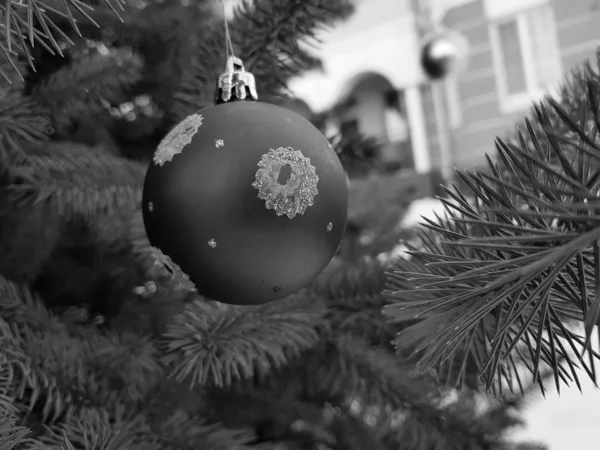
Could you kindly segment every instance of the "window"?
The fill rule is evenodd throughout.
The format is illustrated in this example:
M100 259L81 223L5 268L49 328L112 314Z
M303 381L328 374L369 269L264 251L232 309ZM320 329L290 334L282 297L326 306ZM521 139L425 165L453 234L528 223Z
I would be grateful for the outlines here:
M560 58L553 13L550 5L544 5L520 13L515 16L497 22L491 26L491 42L501 109L507 113L527 108L533 100L540 99L549 88L553 88L560 79L561 73Z
M402 107L400 99L400 92L394 89L393 90L387 91L384 95L384 102L386 107L396 109L402 112Z
M348 119L341 122L340 127L340 132L344 137L354 136L359 134L359 127L358 120L354 119Z

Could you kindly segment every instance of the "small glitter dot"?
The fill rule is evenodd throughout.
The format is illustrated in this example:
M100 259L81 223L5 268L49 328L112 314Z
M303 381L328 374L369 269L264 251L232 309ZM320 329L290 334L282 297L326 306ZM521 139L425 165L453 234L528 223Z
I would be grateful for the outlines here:
M329 222L327 226L327 230L328 232L332 231L333 227L333 223L331 222L330 223Z
M213 248L215 248L217 245L217 243L215 239L211 239L208 241L208 245Z
M222 148L224 145L224 141L221 139L217 139L216 141L215 139L215 144L216 148Z
M154 207L153 202L149 202L148 205L148 209L151 213L152 212L154 211Z

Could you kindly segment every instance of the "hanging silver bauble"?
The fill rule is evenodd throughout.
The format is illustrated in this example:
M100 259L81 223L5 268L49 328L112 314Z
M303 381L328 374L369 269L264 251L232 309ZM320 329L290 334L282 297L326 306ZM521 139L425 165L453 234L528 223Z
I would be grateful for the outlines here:
M468 42L462 34L451 30L439 30L433 32L425 37L421 42L420 55L420 60L422 68L427 77L432 80L440 80L450 76L455 76L465 71L468 62L469 48Z

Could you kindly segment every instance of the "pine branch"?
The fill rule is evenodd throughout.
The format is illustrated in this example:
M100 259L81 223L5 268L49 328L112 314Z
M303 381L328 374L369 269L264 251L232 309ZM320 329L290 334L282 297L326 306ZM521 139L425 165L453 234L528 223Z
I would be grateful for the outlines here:
M247 2L243 3L236 12L235 18L231 26L233 31L232 38L244 59L248 70L254 73L261 85L270 86L269 95L277 95L287 92L287 81L305 71L321 68L320 60L311 55L302 44L308 41L316 41L318 33L326 27L348 17L354 10L352 2L345 0L312 0L304 1L296 0L292 2L280 0L274 1L256 1L251 4ZM255 26L260 23L260 27Z
M163 341L165 349L162 361L169 369L170 376L181 382L186 381L192 387L197 385L212 384L219 386L230 385L233 380L251 377L286 364L289 358L316 344L319 337L316 329L321 325L322 310L317 299L310 299L300 294L281 301L254 307L234 307L201 299L188 305L183 313L177 316L173 324L165 335Z
M548 366L553 370L557 387L572 381L579 385L577 368L582 367L593 380L597 376L593 361L599 356L592 351L589 341L593 327L600 322L600 205L598 198L600 183L600 143L595 112L599 109L600 92L595 80L585 79L586 106L570 112L552 98L535 107L535 125L528 119L513 143L497 140L497 150L501 165L488 160L488 172L458 173L470 190L468 197L456 189L447 191L451 199L445 200L446 217L426 221L422 235L425 246L424 251L413 251L412 262L398 261L389 276L387 294L392 302L385 310L395 322L420 321L398 334L397 346L415 348L422 369L439 368L442 363L452 362L463 368L474 363L488 387L501 392L502 386L512 388L522 384L518 369L525 366L537 381L541 370ZM581 337L570 328L577 321L585 326L585 334ZM563 132L552 123L551 116L561 121Z
M236 16L232 25L238 37L246 36L243 46L248 68L255 71L263 64L270 66L275 60L273 50L292 59L286 62L290 65L282 64L279 68L284 70L289 69L294 72L294 63L298 63L300 59L293 59L294 55L302 55L306 60L315 63L319 60L309 58L299 43L309 40L315 40L318 32L340 20L348 17L355 9L351 2L343 0L317 0L285 2L280 0L274 1L256 1L251 4L247 2L243 3L236 12ZM261 23L261 27L256 27L255 23Z
M239 6L229 27L231 31L235 50L245 63L245 69L255 75L260 98L265 101L276 101L287 92L286 84L289 79L306 71L320 67L319 59L309 54L299 42L314 39L321 29L349 16L353 10L352 3L348 0L310 0L306 1L268 0L252 1L245 1ZM172 110L175 118L180 119L203 107L211 105L214 101L214 89L216 77L223 71L225 62L224 29L222 21L214 21L199 33L196 54L191 54L184 72L182 82L175 95L175 100Z
M62 18L80 35L78 21L74 16L77 12L83 17L93 22L87 11L94 10L89 4L81 0L61 0L59 6L57 1L42 2L41 0L31 0L26 3L15 0L8 0L0 4L0 15L4 19L0 34L0 50L3 54L5 59L10 62L14 59L10 53L15 44L19 44L22 50L32 64L31 49L36 45L42 45L52 53L63 55L60 40L71 41L63 30L58 26L53 16ZM122 4L125 0L104 0L105 4L118 16L116 6L123 10Z

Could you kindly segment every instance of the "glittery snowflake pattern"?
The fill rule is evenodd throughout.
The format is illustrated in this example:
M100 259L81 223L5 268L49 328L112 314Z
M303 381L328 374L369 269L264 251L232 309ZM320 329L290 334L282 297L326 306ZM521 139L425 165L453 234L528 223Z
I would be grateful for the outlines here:
M199 114L192 114L186 118L172 129L160 143L154 155L153 160L155 164L162 166L167 162L171 162L175 155L180 154L187 145L189 145L203 123L203 116Z
M292 220L298 214L303 215L308 208L313 205L314 199L318 192L317 186L319 178L316 174L315 167L311 165L310 159L304 156L301 152L290 147L285 148L281 147L276 149L270 149L268 153L264 154L258 164L259 168L256 173L252 186L258 190L258 198L265 201L265 209L273 209L277 216L286 216ZM280 184L279 179L281 173L285 166L289 167L290 174L285 184Z
M151 252L154 259L154 263L163 275L167 275L171 277L177 287L183 290L190 291L196 291L196 287L187 274L185 274L182 270L169 256L164 254L161 250L155 247L151 247Z

